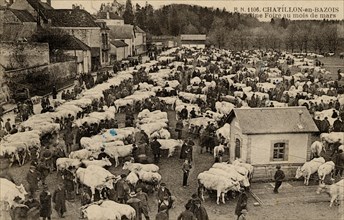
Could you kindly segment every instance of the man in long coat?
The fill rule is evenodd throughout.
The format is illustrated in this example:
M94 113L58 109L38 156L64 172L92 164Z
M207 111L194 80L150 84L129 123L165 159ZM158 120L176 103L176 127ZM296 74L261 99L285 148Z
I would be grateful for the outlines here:
M115 188L117 195L117 202L121 203L125 203L127 195L127 190L128 192L129 187L125 180L126 176L127 175L123 174L121 175L121 179L117 181L116 185L115 183Z
M154 137L154 139L152 143L151 144L152 154L153 152L154 157L154 161L155 163L159 163L160 153L161 144L157 141L157 137Z
M206 209L202 206L201 201L200 199L196 199L194 202L195 206L196 204L194 211L194 215L196 216L197 220L209 220L209 219Z
M141 200L137 198L135 192L131 192L129 196L130 196L130 199L127 200L127 204L131 206L131 207L135 209L136 213L136 215L135 220L142 220L142 204Z
M29 185L29 193L33 196L38 189L39 175L35 167L36 166L30 166L29 172L27 174L26 179Z
M51 194L48 190L48 187L45 185L41 194L40 195L40 217L44 220L48 219L49 220L52 218L50 217L52 212L51 207Z
M53 196L52 198L55 205L55 207L54 207L60 218L64 218L63 214L67 211L66 208L66 203L65 205L66 199L66 191L63 187L62 184L59 184L58 187L53 194Z
M244 190L245 189L240 189L241 193L239 196L235 211L235 215L240 216L241 212L243 209L247 209L247 203L248 197Z

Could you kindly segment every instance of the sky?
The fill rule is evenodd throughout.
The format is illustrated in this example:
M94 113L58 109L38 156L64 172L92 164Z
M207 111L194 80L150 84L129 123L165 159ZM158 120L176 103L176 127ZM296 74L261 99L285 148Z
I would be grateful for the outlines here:
M285 17L292 20L305 19L327 19L344 20L344 0L265 0L188 0L190 1L182 0L147 0L147 2L153 6L156 9L164 5L173 4L185 4L198 5L217 8L226 8L227 11L232 12L237 11L243 13L253 13L260 21L268 21L275 17ZM70 0L52 0L52 6L56 9L67 9L72 7L72 4L82 4L85 9L91 13L93 13L97 11L102 3L110 3L113 1L99 0L80 0L76 1ZM137 3L143 6L145 5L146 1L141 0L131 0L134 7ZM119 2L125 4L125 0L116 0Z

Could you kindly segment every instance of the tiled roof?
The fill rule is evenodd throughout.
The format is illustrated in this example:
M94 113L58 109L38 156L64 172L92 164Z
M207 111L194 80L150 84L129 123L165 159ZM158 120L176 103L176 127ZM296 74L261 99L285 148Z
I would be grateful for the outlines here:
M123 20L123 18L115 13L113 12L98 12L97 16L95 17L98 19L108 19L107 17L107 13L109 13L109 19L116 20Z
M125 47L129 45L124 42L120 40L113 40L115 41L111 41L109 42L115 46L115 47L119 48L120 47Z
M181 40L206 40L206 35L196 34L192 35L194 34L182 34L181 36Z
M239 108L233 109L228 118L227 122L230 123L236 117L243 134L260 134L283 133L303 133L318 132L318 129L315 124L310 114L306 107L302 106L303 107L294 107L276 108L272 107L268 108Z
M133 26L131 25L112 25L107 27L111 28L110 29L110 35L111 39L115 40L116 39L132 39L133 37Z
M48 4L44 2L40 2L41 5L46 9L55 9L52 7Z
M82 51L90 50L91 48L75 37L70 35L47 35L49 36L45 36L40 39L40 42L44 42L49 44L49 48L52 49L71 50L84 50Z
M136 26L135 25L135 29L134 27L136 33L145 33L145 31L143 31L140 27Z
M25 22L36 22L35 18L26 10L19 10L13 9L9 9L20 21Z
M27 1L38 13L43 19L47 20L46 14L44 13L46 9L46 8L42 3L41 1L37 0L27 0Z
M59 27L99 27L96 23L93 17L87 11L80 9L55 9L53 10L45 10L46 17L51 20L52 26Z

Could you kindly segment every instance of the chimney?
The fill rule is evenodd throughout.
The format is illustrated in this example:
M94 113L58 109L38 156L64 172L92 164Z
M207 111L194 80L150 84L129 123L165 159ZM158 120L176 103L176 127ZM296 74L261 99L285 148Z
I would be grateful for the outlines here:
M51 5L51 0L46 0L46 2L50 7Z
M108 11L106 13L107 19L110 19L110 15Z

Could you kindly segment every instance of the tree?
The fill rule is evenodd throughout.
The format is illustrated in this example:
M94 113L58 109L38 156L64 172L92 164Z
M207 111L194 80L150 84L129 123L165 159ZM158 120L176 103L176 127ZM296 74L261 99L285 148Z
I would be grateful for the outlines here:
M227 33L227 29L223 20L218 17L216 17L213 22L212 27L212 28L209 32L209 37L210 43L214 44L214 45L219 47L217 48L223 48L225 45L227 37L228 31Z
M125 10L123 14L124 23L127 24L134 24L134 17L135 19L134 15L133 8L131 0L127 0L126 3Z

